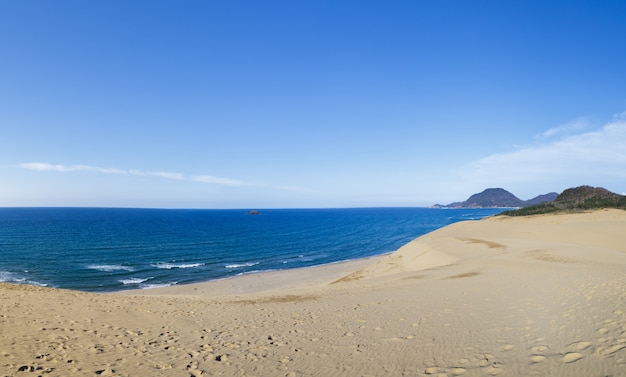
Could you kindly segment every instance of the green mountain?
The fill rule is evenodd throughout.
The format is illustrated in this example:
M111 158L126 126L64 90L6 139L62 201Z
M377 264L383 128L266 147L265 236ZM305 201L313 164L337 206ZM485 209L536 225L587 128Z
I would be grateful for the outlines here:
M474 194L465 201L461 202L456 202L445 205L435 204L433 208L515 208L524 207L545 202L549 202L553 200L557 197L558 193L550 193L538 196L529 200L522 200L503 188L489 188L479 193Z
M575 211L580 211L605 208L617 208L626 210L626 196L620 195L600 187L580 186L579 187L566 189L551 202L530 206L516 210L503 212L502 215L513 216L523 216L548 213Z

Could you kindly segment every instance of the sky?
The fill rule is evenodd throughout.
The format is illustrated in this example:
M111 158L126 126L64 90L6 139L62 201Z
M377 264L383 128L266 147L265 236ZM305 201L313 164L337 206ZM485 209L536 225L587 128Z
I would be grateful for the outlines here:
M524 199L581 185L600 186L622 194L626 189L626 1L448 1L321 1L163 1L157 0L61 1L0 1L0 206L64 206L190 208L287 208L421 206L460 201L487 188L501 187Z

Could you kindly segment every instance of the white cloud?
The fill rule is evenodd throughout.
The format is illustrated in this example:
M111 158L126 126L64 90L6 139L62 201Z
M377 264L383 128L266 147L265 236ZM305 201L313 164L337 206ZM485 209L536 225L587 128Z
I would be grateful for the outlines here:
M211 183L215 183L228 186L241 186L246 185L244 182L237 180L226 178L216 177L208 175L199 175L191 177L191 180L198 182Z
M78 172L80 171L95 172L107 174L127 174L128 172L119 169L111 168L103 168L85 165L72 165L68 166L64 165L55 165L47 163L35 162L30 163L24 163L20 164L20 167L31 170L44 171L69 172Z
M178 172L162 171L146 171L134 169L129 169L105 168L87 165L69 165L53 164L40 162L19 163L19 167L28 170L58 172L62 173L85 172L89 172L107 174L113 174L135 176L160 178L169 180L186 181L234 187L240 187L244 186L253 187L266 187L272 189L284 191L291 191L312 193L316 191L294 186L276 186L254 183L249 183L239 180L230 178L207 175L186 175Z
M22 163L18 165L24 169L39 171L47 171L67 173L76 172L92 172L106 174L131 175L147 177L154 177L172 180L190 181L223 185L228 186L242 186L247 184L245 182L228 178L210 176L206 175L188 176L177 172L155 171L143 171L134 169L126 170L114 168L105 168L87 165L65 165L36 162Z
M617 121L622 120L626 120L626 111L623 112L618 114L617 114L614 116L614 120Z
M552 128L536 136L537 139L544 139L559 135L568 134L579 132L587 128L588 126L588 122L586 118L580 118L576 120L557 127Z
M563 136L556 140L524 147L509 153L495 154L473 162L466 166L461 174L465 177L467 182L479 186L490 185L509 186L537 185L538 181L550 184L561 183L565 185L576 184L605 185L620 185L622 190L626 174L626 118L617 117L612 121L598 130ZM558 131L548 132L544 134L556 135ZM569 132L575 128L568 128Z
M174 172L148 172L144 175L169 179L174 180L186 180L185 176L183 174Z

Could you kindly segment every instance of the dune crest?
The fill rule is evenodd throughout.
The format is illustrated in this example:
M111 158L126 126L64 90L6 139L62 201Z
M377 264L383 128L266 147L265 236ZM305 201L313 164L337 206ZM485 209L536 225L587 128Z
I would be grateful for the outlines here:
M452 256L439 249L435 249L426 242L422 236L410 242L394 252L384 257L378 261L362 269L356 271L332 283L345 282L354 280L369 279L396 274L409 271L418 271L453 264L459 259Z

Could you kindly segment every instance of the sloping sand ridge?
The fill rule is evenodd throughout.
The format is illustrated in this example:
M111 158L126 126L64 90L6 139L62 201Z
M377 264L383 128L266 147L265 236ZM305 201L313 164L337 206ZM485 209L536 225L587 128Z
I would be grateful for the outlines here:
M607 210L587 213L510 218L501 217L457 223L414 240L392 254L383 257L308 269L251 275L221 281L120 294L94 294L16 285L0 284L0 376L404 376L625 376L626 368L626 211Z

